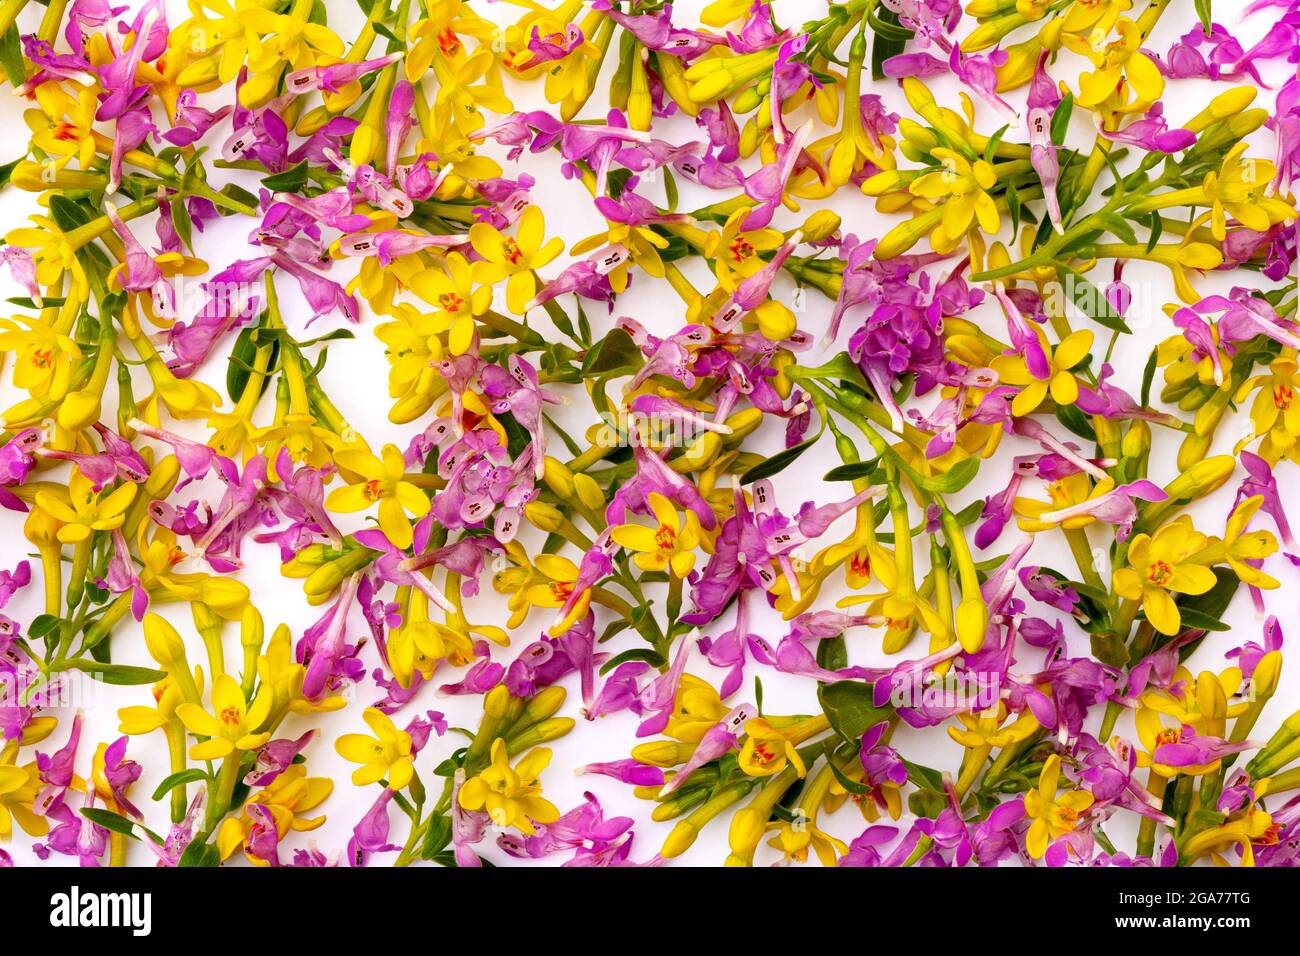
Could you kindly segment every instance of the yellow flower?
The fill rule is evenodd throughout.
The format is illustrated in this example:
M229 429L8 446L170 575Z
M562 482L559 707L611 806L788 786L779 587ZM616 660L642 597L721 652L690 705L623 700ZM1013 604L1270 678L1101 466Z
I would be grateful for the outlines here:
M428 597L421 591L412 589L402 626L390 632L388 648L389 661L396 679L401 687L409 687L414 673L417 669L428 680L444 659L456 667L473 660L474 633L480 633L499 643L509 643L505 632L498 628L473 626L461 620L462 630L432 621L428 615Z
M663 731L666 736L687 743L699 743L707 732L725 716L729 709L722 701L717 690L711 684L691 674L683 674L674 703L673 711Z
M192 734L211 738L195 744L189 751L191 757L198 760L212 760L226 757L236 751L248 751L258 748L269 739L270 733L257 731L270 715L272 698L269 688L262 688L249 707L238 684L229 674L223 674L215 680L212 691L212 706L216 716L194 703L184 703L176 706L176 714Z
M849 853L849 846L806 821L800 821L798 827L792 822L781 820L770 824L768 829L775 831L775 835L768 841L768 845L781 851L785 862L806 863L810 847L824 866L835 866L837 858Z
M749 215L752 207L746 206L736 210L730 215L720 231L712 231L704 235L703 255L713 265L719 285L729 294L735 291L740 282L762 269L765 264L761 254L775 251L784 243L785 237L779 230L767 228L744 231L740 227Z
M336 741L335 748L340 755L351 762L362 765L351 774L354 785L363 786L387 778L388 786L394 790L404 789L413 777L412 739L409 733L398 729L390 718L380 710L372 707L363 711L363 718L374 733L374 737L358 734L345 734Z
M1074 33L1094 32L1095 28L1101 30L1103 35L1108 34L1120 15L1131 8L1133 0L1074 0L1065 15L1062 26L1063 31Z
M23 830L33 837L45 836L49 828L46 818L33 812L33 805L43 788L35 762L20 767L14 764L17 754L17 746L15 742L7 746L0 756L0 838L11 835L13 821L15 817Z
M524 593L527 603L534 606L550 608L561 608L569 601L578 577L579 567L569 559L555 554L540 554L532 564L544 577L544 583L530 583ZM569 614L552 628L552 634L561 633L586 614L590 606L591 593L589 588L578 598Z
M1224 737L1228 720L1240 716L1250 706L1248 701L1228 703L1242 688L1241 670L1233 666L1218 674L1205 670L1195 677L1184 667L1178 667L1172 684L1177 690L1172 692L1159 689L1147 691L1141 696L1135 716L1135 724L1139 741L1143 750L1137 750L1136 759L1138 767L1148 767L1159 776L1171 778L1181 774L1196 776L1217 771L1222 761L1217 760L1205 765L1170 766L1156 763L1153 756L1159 746L1180 743L1183 727L1189 727L1199 736ZM1172 726L1166 724L1162 718L1172 719Z
M267 786L261 789L244 804L255 803L265 808L274 820L279 838L284 839L291 831L304 832L318 829L327 820L324 815L308 818L299 815L318 807L332 792L333 782L326 777L307 777L305 764L292 764ZM226 860L237 850L244 847L254 826L254 820L245 812L239 816L225 818L218 832L217 843L222 861ZM269 863L249 854L247 859L255 865L264 866Z
M467 135L476 131L484 125L481 106L496 114L509 114L513 109L513 104L504 94L499 76L494 70L494 55L490 49L481 49L457 64L443 58L433 60L433 70L439 81L438 89L432 109L435 114L451 124L460 132Z
M125 519L125 510L135 497L137 485L127 482L108 493L95 493L91 482L74 466L69 479L67 503L50 492L40 491L36 494L36 506L63 524L57 532L58 541L71 544L86 540L96 531L112 530L121 526Z
M1107 494L1114 488L1114 480L1107 478L1094 484L1091 478L1084 472L1075 472L1047 485L1048 502L1018 496L1012 505L1017 517L1017 523L1021 530L1033 532L1059 527L1073 529L1085 527L1096 520L1094 516L1086 512L1073 512L1078 506ZM1072 512L1062 518L1060 512Z
M153 732L166 725L175 715L176 707L183 702L182 690L170 676L158 682L151 688L157 706L136 705L120 708L118 712L120 732L129 735L139 735ZM203 676L201 669L196 668L195 681L198 691L202 694Z
M1261 494L1243 500L1231 514L1227 523L1222 544L1225 560L1244 584L1263 589L1273 589L1281 586L1277 580L1247 562L1264 558L1277 551L1277 541L1273 534L1263 529L1247 533L1246 529L1251 519L1265 501Z
M35 90L35 97L42 110L30 110L24 117L32 132L32 143L51 155L63 158L56 160L56 166L61 168L75 155L82 170L90 170L96 151L96 144L93 126L98 105L98 91L96 87L82 87L76 97L69 95L55 82L44 82Z
M756 777L772 776L782 771L788 763L794 767L799 778L806 776L806 768L795 746L794 738L799 725L783 730L775 728L765 719L756 717L749 720L745 725L746 740L742 747L738 761L740 769L749 776Z
M559 818L559 810L542 796L538 778L549 762L552 752L547 748L536 748L523 757L514 768L510 766L504 739L498 738L492 744L490 765L478 775L466 781L459 791L459 802L464 809L472 811L486 810L493 823L500 827L514 826L525 835L535 834L534 823L551 823Z
M684 525L674 505L665 497L657 492L648 494L648 505L659 524L655 529L635 524L618 525L611 530L611 536L616 543L637 552L633 560L642 569L648 571L662 571L668 567L676 577L685 577L693 568L696 560L695 549L700 544L701 530L697 514L687 510Z
M1147 619L1158 632L1167 635L1177 635L1181 620L1178 608L1170 592L1194 595L1205 593L1214 586L1216 579L1210 568L1189 560L1207 546L1208 538L1194 529L1190 517L1183 515L1159 529L1153 536L1144 533L1133 537L1128 554L1129 567L1116 570L1113 575L1113 585L1116 593L1129 600L1140 600Z
M1082 330L1071 333L1053 349L1048 343L1041 329L1037 329L1041 346L1050 363L1044 378L1039 378L1029 370L1022 354L1001 355L994 359L992 366L1003 383L1022 387L1011 404L1012 414L1018 417L1026 416L1038 408L1049 393L1057 405L1070 405L1077 399L1079 392L1078 382L1071 370L1082 362L1091 348L1094 336L1092 330Z
M497 28L467 8L461 0L434 0L422 6L427 15L413 24L407 34L412 43L405 57L404 68L407 80L415 84L427 73L436 57L455 62L464 58L466 51L460 35L472 36L481 41L491 41Z
M481 285L475 290L472 269L466 259L458 253L452 252L444 260L446 273L433 269L425 270L415 275L410 291L439 310L432 317L429 328L434 335L449 331L448 347L452 355L460 355L469 349L474 333L474 318L484 314L491 304L492 290L490 285Z
M942 202L941 220L931 233L930 240L936 252L952 251L976 220L985 233L993 234L999 230L1001 221L997 207L988 192L996 185L997 177L992 165L981 159L976 159L973 163L956 151L945 148L935 148L930 154L942 164L942 169L922 175L909 185L909 192L915 196Z
M1229 214L1245 228L1258 231L1267 231L1275 224L1297 218L1293 204L1266 194L1267 187L1276 175L1276 167L1269 161L1243 158L1249 144L1241 142L1226 154L1218 171L1207 173L1202 187L1212 206L1211 231L1215 239L1222 242L1226 235L1227 218Z
M530 206L520 217L515 237L507 237L490 224L482 222L474 224L469 231L470 240L476 252L486 260L474 264L474 277L476 281L491 284L509 276L507 287L507 304L515 314L523 314L537 289L533 270L551 262L564 248L564 241L557 237L544 242L544 218L540 207Z
M328 508L345 512L356 512L368 509L375 502L379 503L379 525L392 544L398 548L410 547L413 537L412 526L406 512L422 518L430 509L430 499L416 485L403 480L406 468L402 453L394 444L387 444L382 451L382 458L366 450L352 449L337 452L334 457L339 467L362 476L365 480L331 492L326 502Z
M11 230L4 237L5 244L32 250L36 268L36 280L42 287L51 287L59 283L65 272L69 272L73 280L68 296L82 302L89 296L89 284L85 271L76 255L76 247L52 219L37 214L28 217L37 227L22 227Z
M1098 69L1081 75L1079 82L1080 91L1077 101L1081 106L1095 108L1114 95L1130 89L1136 98L1133 103L1121 104L1123 112L1143 112L1163 94L1165 81L1156 64L1141 51L1145 33L1132 21L1123 17L1115 26L1120 38L1101 47L1094 43L1095 34L1086 39L1069 33L1062 36L1062 42L1075 52L1090 59Z
M375 335L386 346L385 354L390 366L388 383L390 397L398 400L392 414L399 414L397 408L406 409L409 403L417 416L427 411L437 397L446 391L446 380L439 374L437 366L445 356L445 346L439 335L447 329L435 316L418 312L413 306L402 304L395 312L393 321L383 323L375 329ZM401 421L409 420L403 411Z
M1300 405L1296 401L1296 394L1300 387L1300 368L1294 355L1282 355L1271 362L1268 373L1252 377L1243 382L1236 394L1237 401L1242 401L1252 390L1259 389L1249 409L1255 435L1265 436L1259 447L1259 454L1273 464L1284 458L1295 458L1296 441L1300 436Z
M1005 703L999 701L996 707L984 712L966 712L955 715L962 728L948 727L948 734L954 741L970 749L989 747L1002 747L1025 741L1042 726L1027 707L1014 721L1004 726L1009 713Z
M54 323L42 317L16 316L12 319L0 319L0 351L14 351L17 359L12 374L13 385L35 396L58 400L67 393L74 368L80 362L82 354L77 344Z
M1060 771L1060 757L1054 753L1044 763L1037 788L1027 791L1024 800L1025 815L1032 821L1026 835L1026 848L1034 859L1041 859L1052 842L1074 831L1078 823L1080 815L1094 803L1093 795L1084 791L1076 790L1057 793Z

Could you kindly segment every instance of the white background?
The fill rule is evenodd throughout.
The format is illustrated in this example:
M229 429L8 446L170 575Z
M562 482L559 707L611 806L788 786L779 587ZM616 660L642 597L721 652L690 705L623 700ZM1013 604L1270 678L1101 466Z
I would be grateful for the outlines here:
M571 694L561 713L580 720L574 734L553 744L554 759L543 777L546 795L564 811L577 804L586 789L597 795L609 814L636 818L633 860L650 858L672 825L649 820L650 804L635 800L629 787L607 778L573 775L577 765L628 756L638 719L625 712L591 723L581 720L576 677L563 681ZM309 771L335 780L335 791L320 809L329 819L317 832L291 835L282 847L285 860L298 845L341 854L354 825L379 793L377 787L357 788L349 780L353 766L335 754L332 742L343 733L365 731L360 709L381 695L367 678L346 710L330 715L290 716L276 736L292 738L315 726L322 732L307 752ZM387 364L372 331L377 322L364 306L356 340L333 342L323 380L326 390L376 451L391 440L402 447L426 422L395 426L388 421ZM1149 349L1174 329L1158 307L1175 298L1166 272L1132 262L1125 273L1140 309L1128 318L1136 333L1115 350L1116 382L1136 393ZM558 154L548 153L505 166L508 177L523 169L539 180L533 196L546 213L547 233L572 243L604 228L583 186L560 177ZM241 579L248 584L270 631L283 620L297 635L321 613L307 604L299 583L279 576L277 547L248 545ZM638 274L609 317L599 305L586 304L598 336L620 315L630 315L661 335L681 327L685 310L666 284ZM86 775L95 745L118 737L117 707L151 702L149 687L116 688L94 683L84 704L86 722L76 769ZM808 497L824 503L843 495L846 485L822 483L820 476L839 462L828 439L774 480L782 510L791 513ZM751 698L755 674L762 678L768 713L816 713L815 683L751 663L732 704ZM145 768L132 794L155 832L167 832L167 804L153 804L148 796L170 769L161 733L132 739L128 754ZM1209 636L1193 659L1193 670L1224 668L1223 651L1259 635L1260 623L1243 588L1226 615L1234 630ZM902 725L893 743L908 759L955 772L961 752L940 727L917 731ZM257 252L244 242L252 221L236 219L211 226L195 243L213 272ZM477 726L480 698L437 698L434 686L459 679L460 672L446 669L396 717L399 724L429 708L443 711L453 726ZM865 239L882 235L898 218L877 215L871 203L850 186L824 204L844 217L844 229ZM1032 448L1009 438L955 503L957 507L1004 487L1012 455ZM1172 80L1165 94L1166 112L1175 127L1228 85ZM1298 572L1277 555L1266 568L1284 582L1267 600L1287 631L1297 633L1293 595ZM1300 678L1287 667L1278 695L1258 725L1255 736L1265 739L1300 700ZM29 551L18 514L0 511L0 567L11 568ZM726 855L726 818L715 822L679 863L718 865ZM1168 10L1148 46L1162 53L1196 22L1190 1ZM1203 531L1220 533L1240 475L1193 510ZM128 618L113 635L114 661L149 665L138 626ZM846 636L853 664L898 664L881 653L879 632L859 628ZM26 133L20 114L30 103L0 96L0 122L9 132L0 162L8 162ZM416 765L430 787L440 786L431 769L465 740L451 732L427 745ZM35 196L9 188L0 194L0 226L12 228L35 209ZM542 633L553 612L540 611L515 632L513 648L493 648L493 658L507 662ZM482 595L466 604L471 621L504 624L504 603L484 580ZM1150 477L1163 483L1173 476L1176 439L1158 427ZM1057 536L1043 533L1024 563L1074 568ZM578 436L596 419L580 388L570 387L574 403L558 412L560 423ZM362 22L357 7L347 0L328 0L331 26L349 43ZM777 22L793 26L826 13L825 2L777 0ZM35 580L5 611L26 622L42 610L39 562L33 561ZM830 303L810 289L800 327L819 337L826 330ZM162 609L189 640L191 662L207 660L184 605ZM704 138L687 117L655 122L655 135L676 142ZM848 841L866 825L848 806L819 825ZM280 282L289 329L302 331L307 312L291 282ZM880 93L893 111L909 116L907 105L894 81L874 83L866 76L862 91ZM1226 22L1247 49L1272 22L1266 11L1246 23ZM1214 275L1195 283L1205 293L1256 281L1257 273ZM1131 852L1137 824L1117 816L1105 828L1119 849ZM823 341L803 362L818 365L843 346L856 327L851 313L836 344ZM767 609L751 620L753 629L775 643L789 628ZM1085 61L1066 51L1051 72L1075 88ZM782 422L747 440L747 447L767 454L781 448ZM1216 452L1229 451L1247 421L1240 411L1221 425ZM226 344L199 374L224 395ZM582 118L603 116L612 54ZM1085 148L1092 142L1091 117L1076 109L1069 144ZM544 107L539 84L509 89L518 109ZM1005 338L1005 322L997 306L985 303L974 314L996 336ZM476 4L480 14L501 24L516 19L520 9L508 4ZM36 862L27 836L18 831L5 846L20 865ZM724 198L683 184L682 211ZM701 2L678 2L673 20L680 26L696 26ZM717 684L723 676L694 651L687 670ZM63 711L59 729L37 749L49 752L63 745L72 711ZM1252 137L1254 155L1272 158L1274 137L1264 129ZM700 289L712 287L706 270L698 258L682 266ZM977 100L980 130L990 136L1003 122ZM817 205L808 203L800 214L780 211L774 226L790 229ZM236 626L227 627L226 657L233 668L240 659ZM842 579L827 585L817 607L829 607L844 593ZM940 102L956 107L956 85L946 81L934 84ZM405 842L407 818L393 809L392 843ZM1019 532L1010 526L999 543L979 557L1006 553ZM1087 638L1066 620L1073 653L1086 654ZM0 388L0 409L20 399L5 373ZM640 640L627 631L602 649L616 654ZM1264 74L1274 88L1285 79L1286 64L1267 64ZM478 847L494 863L510 862L490 838ZM41 9L34 4L19 21L24 32L34 31ZM179 423L175 430L204 439L210 432L198 423ZM135 865L152 865L153 856L135 845L128 860ZM342 324L341 317L316 322L305 339ZM152 222L132 223L144 244L153 245ZM362 515L337 518L345 533L363 527ZM274 393L267 392L256 421L269 423ZM719 634L732 626L733 609L704 633ZM1042 653L1025 648L1023 669L1036 670ZM783 274L772 293L789 299L793 283ZM173 27L186 16L183 3L168 2ZM541 271L551 278L570 260L566 254ZM1294 472L1285 464L1279 475L1284 490L1294 485ZM544 311L537 308L528 320L549 333ZM1099 286L1110 280L1109 261L1093 275ZM378 663L371 643L362 654L369 671ZM762 845L756 862L772 862L778 854ZM361 636L364 625L354 611L349 636ZM206 98L211 107L234 93L228 89ZM1273 93L1264 89L1255 104L1271 108ZM0 292L23 295L5 275ZM213 169L209 179L220 185L230 173ZM662 201L661 183L641 190ZM352 274L345 261L334 272L336 279ZM1131 720L1125 715L1118 730L1131 736ZM848 524L841 523L824 540L836 540ZM525 528L525 541L540 545L541 538ZM135 391L140 398L150 390L142 378ZM208 137L219 145L227 126ZM974 24L967 19L957 33L963 36ZM257 177L234 177L251 188ZM1105 548L1108 529L1093 542ZM1101 708L1088 726L1095 733ZM1024 89L1010 97L1020 106ZM1023 142L1024 130L1007 135Z

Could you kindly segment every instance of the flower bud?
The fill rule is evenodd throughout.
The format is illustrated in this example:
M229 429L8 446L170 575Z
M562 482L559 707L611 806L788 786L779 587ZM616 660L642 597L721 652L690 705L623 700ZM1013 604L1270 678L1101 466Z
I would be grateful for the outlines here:
M240 639L242 647L260 649L264 639L264 623L262 614L250 604L244 607L240 620Z
M1143 420L1135 420L1124 434L1121 444L1121 452L1124 458L1131 459L1143 459L1150 451L1152 438L1150 426Z
M553 506L540 501L534 500L525 506L525 515L529 522L540 530L550 533L558 531L565 523L565 519L562 513Z
M71 432L76 432L88 427L100 418L101 411L102 395L93 389L84 389L67 395L58 408L57 419L59 427Z
M1196 133L1200 133L1214 123L1224 119L1236 116L1246 109L1256 98L1256 90L1248 86L1238 86L1214 97L1206 108L1184 123L1182 127Z
M1181 443L1176 458L1177 466L1180 471L1184 471L1203 459L1211 446L1212 440L1210 436L1197 434L1187 434Z
M506 740L507 754L514 755L520 753L532 747L561 738L571 732L577 722L573 718L557 717L539 721Z
M668 799L656 805L651 812L651 819L657 822L664 822L677 817L700 805L708 798L709 788L693 788L689 790L676 792Z
M841 225L841 216L830 210L819 210L812 213L805 221L800 230L805 242L818 242L829 238L834 235Z
M186 670L188 666L186 660L184 643L177 631L167 620L155 613L150 613L145 616L142 625L146 646L151 656L164 668Z
M1189 500L1209 495L1222 486L1229 478L1235 469L1236 461L1232 455L1218 455L1197 462L1174 478L1165 488L1170 501Z
M598 483L590 476L584 473L574 474L574 484L577 497L582 506L593 511L602 511L606 504L605 497Z
M573 498L575 494L574 475L563 463L551 456L545 456L544 461L544 481L561 500L567 500Z
M631 755L638 762L659 767L672 767L686 762L694 752L696 748L694 744L668 740L659 740L636 745L632 750Z
M518 721L523 724L532 724L550 717L556 713L566 700L567 694L564 688L558 685L551 685L540 690L525 704Z

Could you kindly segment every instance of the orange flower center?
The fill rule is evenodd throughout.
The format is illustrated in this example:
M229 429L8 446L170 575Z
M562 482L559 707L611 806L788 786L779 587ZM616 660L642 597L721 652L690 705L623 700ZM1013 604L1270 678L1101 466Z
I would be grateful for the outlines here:
M378 501L382 496L382 481L373 479L366 482L364 486L364 495L370 501Z
M755 249L752 244L743 237L739 237L732 242L729 248L732 259L738 263L742 262L755 255Z
M444 55L453 56L460 52L462 46L458 37L452 29L448 27L441 32L438 37L438 45Z
M1154 561L1149 567L1148 574L1149 581L1159 587L1163 587L1172 579L1174 571L1173 567L1168 563L1162 560Z
M550 590L553 596L557 601L566 602L572 594L574 585L570 582L555 581L550 584Z
M776 755L772 749L764 741L755 741L753 749L754 757L754 761L761 766L767 766L776 759Z
M1178 743L1181 738L1181 733L1180 729L1174 728L1164 728L1156 736L1156 745L1159 746Z
M454 313L461 311L464 301L462 297L454 293L444 293L438 297L438 304L446 311Z
M237 726L241 720L241 715L238 708L233 706L222 709L219 715L221 721L226 724L233 726Z
M656 546L659 550L665 551L669 551L673 550L676 540L676 531L669 526L661 524L657 530L654 538Z
M523 259L523 255L522 251L514 238L507 237L503 240L502 247L503 257L512 265L518 265Z
M1277 408L1284 411L1289 409L1293 400L1293 390L1288 384L1280 383L1274 386L1274 401Z

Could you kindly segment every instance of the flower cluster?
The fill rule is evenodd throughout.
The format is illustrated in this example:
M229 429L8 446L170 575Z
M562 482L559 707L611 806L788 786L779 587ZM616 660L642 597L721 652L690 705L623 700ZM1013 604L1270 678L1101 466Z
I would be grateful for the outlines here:
M3 235L0 260L13 292L1 321L0 504L8 515L0 587L0 841L88 865L325 866L555 859L576 866L662 865L684 855L710 825L729 846L725 864L1155 866L1300 864L1300 710L1283 720L1281 589L1300 563L1282 491L1300 460L1300 229L1293 189L1300 165L1300 1L1257 0L1244 12L1254 45L1192 0L862 0L797 6L809 19L784 25L770 0L712 0L694 24L661 0L367 0L357 14L311 0L192 0L183 13L159 0L9 0L0 6L0 67L23 106L28 150L0 170L7 198L35 212ZM594 793L558 800L552 743L574 734ZM387 366L384 383L353 370L367 351ZM68 699L113 685L112 709ZM314 608L305 628L277 620L301 603ZM278 562L277 601L258 597Z

